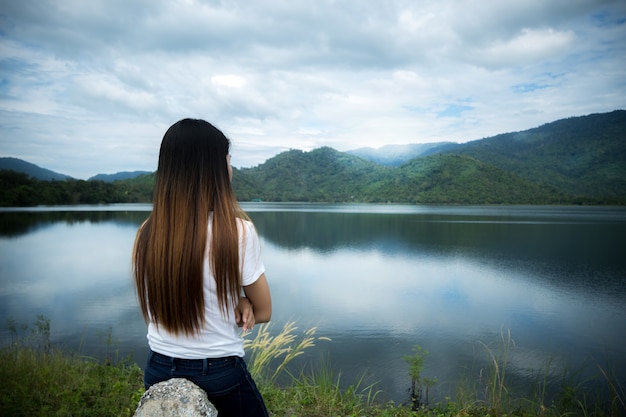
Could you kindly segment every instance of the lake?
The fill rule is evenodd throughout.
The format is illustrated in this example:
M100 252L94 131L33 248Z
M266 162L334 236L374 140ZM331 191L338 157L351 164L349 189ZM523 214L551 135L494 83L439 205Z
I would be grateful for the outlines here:
M428 351L422 375L438 381L430 390L431 403L455 394L459 381L470 381L471 389L480 390L480 382L495 355L507 354L507 385L521 391L545 381L550 391L558 389L564 378L573 384L598 374L598 365L615 373L623 383L626 372L626 226L626 207L478 206L343 205L268 203L243 203L260 234L266 271L274 302L272 329L278 332L284 323L295 320L300 331L316 326L318 336L330 337L331 341L319 341L293 364L299 367L329 362L347 386L362 377L368 384L376 381L386 400L407 401L410 378L404 356L412 354L412 346L419 345ZM149 215L150 205L104 206L48 207L0 210L0 342L7 345L15 336L6 323L15 323L19 334L27 334L19 325L31 325L40 313L50 320L52 343L93 356L130 354L143 367L147 349L146 330L136 300L131 277L131 251L137 226Z

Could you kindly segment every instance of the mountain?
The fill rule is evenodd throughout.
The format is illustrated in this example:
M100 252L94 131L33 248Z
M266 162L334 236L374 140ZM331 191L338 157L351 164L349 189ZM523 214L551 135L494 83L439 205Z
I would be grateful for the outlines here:
M368 148L342 153L330 148L322 148L307 152L289 150L272 158L255 168L243 169L235 176L238 195L242 200L257 199L272 201L338 201L467 204L500 203L504 204L583 203L626 204L626 110L617 110L612 112L564 119L524 131L507 133L462 144L446 143L409 146L393 146L381 148L381 155ZM406 159L414 153L419 155L398 166L387 166L376 162L387 159L388 163L403 149L407 152Z
M553 188L526 180L516 175L468 156L454 155L433 155L414 159L398 168L385 166L329 148L320 148L307 152L292 150L279 154L258 167L238 170L233 181L239 200L331 202L398 203L425 204L540 204L569 202L568 198Z
M36 165L20 159L12 157L0 157L0 170L10 170L26 174L30 177L40 180L44 180L48 181L53 180L63 180L70 179L71 177L40 167Z
M405 159L415 155L419 158L440 154L468 156L476 160L514 174L527 181L540 184L576 198L581 197L603 198L623 200L626 196L626 110L616 110L612 112L563 119L524 131L506 133L461 144L449 143L429 144L424 148L404 146L407 153ZM393 159L389 152L390 149L401 150L403 146L391 147L387 146L376 150L369 148L349 152L357 152L362 157L371 161L386 161L390 166Z
M328 202L361 200L366 190L382 176L385 176L390 169L370 161L327 147L323 147L307 152L292 150L284 152L253 168L245 168L235 171L233 183L239 199L261 199L265 201L324 201Z
M626 197L626 110L617 110L613 112L563 119L521 132L507 133L458 145L444 147L436 153L466 155L514 174L532 182L545 184L573 196L612 197Z
M18 158L10 157L0 157L0 170L10 170L19 173L23 173L30 177L40 180L48 181L53 180L61 180L72 179L72 177L43 168L31 163ZM97 181L111 182L135 178L150 173L147 171L125 171L112 174L98 174L88 179L88 181L99 180Z
M148 171L123 171L118 173L110 174L98 174L94 176L89 178L88 181L97 180L107 182L112 182L120 180L125 180L134 178L151 173Z
M424 155L428 153L432 153L446 146L456 144L452 142L438 142L440 143L417 144L395 145L386 145L380 148L376 148L366 147L347 151L346 153L357 156L376 163L389 166L399 166L409 161L414 158Z

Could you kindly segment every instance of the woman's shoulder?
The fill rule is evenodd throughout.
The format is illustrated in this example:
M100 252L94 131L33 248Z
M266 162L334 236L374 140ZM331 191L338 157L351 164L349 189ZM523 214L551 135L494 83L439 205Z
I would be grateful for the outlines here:
M238 217L237 218L238 223L241 227L242 225L245 231L246 230L254 229L255 227L252 221L244 218Z
M246 240L246 242L250 238L253 242L258 239L258 234L256 229L252 221L247 219L237 217L238 224L238 228L240 239Z

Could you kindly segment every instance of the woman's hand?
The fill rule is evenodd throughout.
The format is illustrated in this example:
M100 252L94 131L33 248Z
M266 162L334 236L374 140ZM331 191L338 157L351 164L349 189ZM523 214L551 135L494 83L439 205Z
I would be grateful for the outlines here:
M248 298L244 297L241 297L238 304L235 309L235 319L238 326L245 332L253 329L255 323L254 310L252 305Z

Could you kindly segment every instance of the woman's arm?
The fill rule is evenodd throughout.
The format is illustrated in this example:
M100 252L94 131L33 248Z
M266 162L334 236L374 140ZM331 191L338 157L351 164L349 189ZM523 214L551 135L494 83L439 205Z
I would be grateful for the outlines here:
M265 323L270 321L272 310L271 297L268 283L264 273L254 282L250 285L242 287L247 299L248 299L252 305L254 314L254 319L256 323Z

